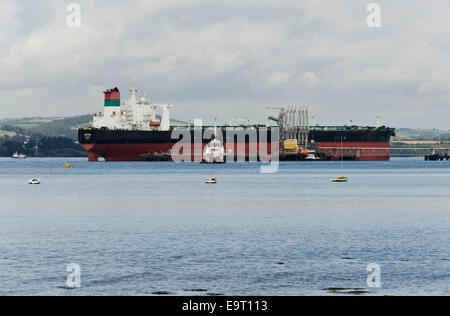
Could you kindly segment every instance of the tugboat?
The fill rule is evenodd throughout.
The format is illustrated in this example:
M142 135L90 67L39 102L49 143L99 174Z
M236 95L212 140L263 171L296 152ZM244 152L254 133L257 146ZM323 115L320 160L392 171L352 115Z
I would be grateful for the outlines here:
M220 164L224 163L224 154L225 152L224 147L222 143L218 138L217 140L217 131L216 122L215 125L213 140L207 144L203 154L202 163L216 164Z

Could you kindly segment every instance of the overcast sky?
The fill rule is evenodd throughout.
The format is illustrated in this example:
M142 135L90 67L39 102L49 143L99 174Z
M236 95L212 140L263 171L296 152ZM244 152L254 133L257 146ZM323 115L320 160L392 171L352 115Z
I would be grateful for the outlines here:
M78 1L81 7L81 28L67 27L67 5L72 1L1 0L0 21L0 117L43 116L68 116L102 111L104 89L119 86L123 98L128 98L128 89L132 84L156 103L173 103L172 116L184 120L200 118L211 122L215 116L224 123L232 117L248 117L251 121L262 123L277 111L266 110L265 106L299 104L309 105L311 113L319 124L341 124L352 120L356 124L375 125L377 113L381 113L384 123L396 127L413 127L450 129L450 4L449 0L375 1L382 7L381 28L367 28L367 5L372 1L350 0L264 0L210 1L204 0Z

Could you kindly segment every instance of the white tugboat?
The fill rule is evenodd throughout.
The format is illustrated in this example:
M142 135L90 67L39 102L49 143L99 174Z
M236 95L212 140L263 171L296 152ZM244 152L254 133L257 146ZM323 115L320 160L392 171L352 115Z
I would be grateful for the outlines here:
M202 163L219 164L224 163L224 158L225 152L224 147L221 140L217 139L217 131L216 122L215 124L214 135L214 139L206 145L203 155Z

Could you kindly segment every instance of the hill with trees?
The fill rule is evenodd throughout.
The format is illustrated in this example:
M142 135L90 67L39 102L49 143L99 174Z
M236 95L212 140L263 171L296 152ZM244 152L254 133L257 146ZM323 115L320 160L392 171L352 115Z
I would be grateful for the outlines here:
M59 117L39 117L7 119L0 120L0 156L5 156L10 157L15 151L29 155L34 155L34 149L36 137L38 138L39 156L58 157L68 156L75 157L83 157L88 155L82 146L77 143L77 130L81 127L86 127L90 125L92 120L92 114L78 116L61 118ZM400 128L396 130L397 137L393 138L396 148L441 147L450 143L450 131L445 131L434 129L422 129ZM186 121L172 120L171 125L185 125Z

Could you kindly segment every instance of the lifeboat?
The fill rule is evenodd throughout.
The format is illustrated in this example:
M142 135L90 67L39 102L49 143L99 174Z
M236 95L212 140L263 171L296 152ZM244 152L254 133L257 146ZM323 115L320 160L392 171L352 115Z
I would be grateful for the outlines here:
M159 127L160 126L160 122L158 121L150 121L149 125L152 127Z
M309 152L303 149L299 151L299 154L303 156L307 156L309 153Z

